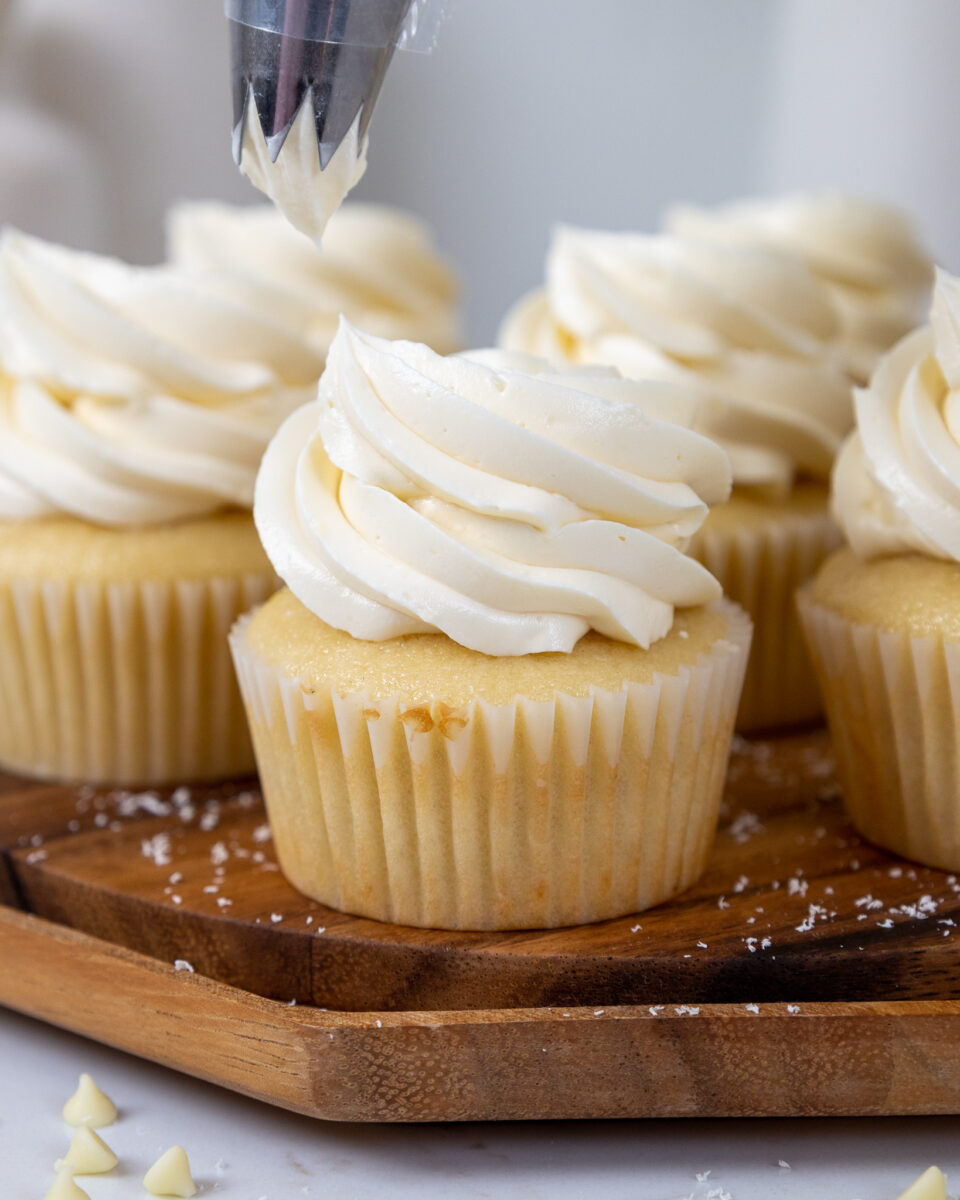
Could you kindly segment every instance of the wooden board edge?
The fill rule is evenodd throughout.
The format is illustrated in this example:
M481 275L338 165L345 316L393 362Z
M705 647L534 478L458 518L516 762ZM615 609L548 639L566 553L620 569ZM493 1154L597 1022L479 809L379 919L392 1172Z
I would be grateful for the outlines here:
M902 1001L841 1004L757 1005L666 1006L658 1012L645 1008L543 1009L410 1013L345 1013L287 1007L12 909L0 909L0 1003L96 1040L261 1100L319 1118L349 1121L427 1121L626 1117L849 1115L920 1115L960 1113L960 1001Z

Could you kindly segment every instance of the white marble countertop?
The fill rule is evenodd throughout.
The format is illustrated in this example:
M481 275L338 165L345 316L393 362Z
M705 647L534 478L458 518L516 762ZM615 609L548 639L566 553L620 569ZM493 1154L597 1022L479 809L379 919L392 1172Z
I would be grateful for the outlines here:
M66 1151L70 1133L59 1114L81 1071L89 1071L122 1111L118 1123L102 1133L122 1161L114 1175L80 1180L93 1200L143 1200L142 1175L162 1150L177 1142L186 1146L202 1197L215 1195L226 1200L522 1200L830 1200L892 1200L934 1161L960 1183L960 1118L821 1120L563 1122L405 1126L327 1124L288 1114L0 1009L0 1197L4 1200L41 1200L52 1181L52 1161Z

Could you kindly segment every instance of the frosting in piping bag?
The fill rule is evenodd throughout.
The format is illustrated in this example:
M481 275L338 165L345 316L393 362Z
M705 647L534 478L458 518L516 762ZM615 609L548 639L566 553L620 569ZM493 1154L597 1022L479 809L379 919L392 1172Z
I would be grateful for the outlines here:
M292 225L319 244L328 222L347 194L359 181L366 169L367 139L360 143L359 128L362 113L358 112L353 124L325 168L321 170L313 106L306 102L301 105L275 162L271 161L253 95L251 91L244 124L240 169L260 191L269 197Z

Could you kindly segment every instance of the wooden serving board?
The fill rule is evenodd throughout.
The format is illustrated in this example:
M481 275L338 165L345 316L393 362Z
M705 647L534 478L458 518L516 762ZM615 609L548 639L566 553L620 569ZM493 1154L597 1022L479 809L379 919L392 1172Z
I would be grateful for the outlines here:
M827 735L817 732L771 741L737 742L729 772L725 817L710 870L697 886L670 904L632 918L572 929L505 933L450 933L387 926L332 911L297 894L279 874L256 785L140 793L1 782L0 811L0 1003L278 1105L329 1119L382 1121L652 1116L912 1114L960 1112L960 883L952 876L894 859L856 837L837 802Z

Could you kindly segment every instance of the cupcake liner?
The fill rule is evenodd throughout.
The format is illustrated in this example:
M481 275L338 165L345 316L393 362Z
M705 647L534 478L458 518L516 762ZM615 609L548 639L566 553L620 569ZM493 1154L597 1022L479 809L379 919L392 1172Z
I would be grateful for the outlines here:
M176 582L120 582L9 580L0 585L0 761L5 769L32 776L70 781L153 784L227 777L253 771L254 761L228 649L228 633L237 616L275 591L276 577L265 572Z
M857 624L813 602L805 590L798 595L798 607L822 689L844 801L853 823L868 840L907 857L945 870L960 870L960 645L936 635L916 636Z
M810 722L822 714L820 694L796 611L795 591L808 580L843 539L830 514L825 511L791 514L779 522L765 522L727 529L712 527L709 521L698 533L688 552L705 566L723 586L724 594L744 608L754 623L754 637L736 724L737 731L747 733Z
M476 699L458 710L439 703L407 705L397 695L385 700L306 686L251 648L246 617L236 625L231 641L281 868L295 888L334 908L388 922L448 929L542 928L589 922L643 910L690 886L702 872L713 841L737 703L750 640L750 621L738 608L723 602L729 630L691 667L613 692L599 689L584 698L561 694L543 703L519 697L506 706Z

